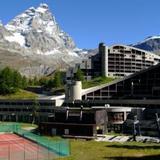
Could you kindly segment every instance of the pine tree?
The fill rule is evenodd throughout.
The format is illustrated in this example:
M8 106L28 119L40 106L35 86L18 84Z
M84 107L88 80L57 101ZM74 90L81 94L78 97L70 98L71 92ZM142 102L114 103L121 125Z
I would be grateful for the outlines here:
M13 71L13 87L18 88L22 88L22 78L21 74L17 71Z
M48 79L45 77L41 77L39 80L39 85L41 85L46 86L48 82Z
M28 81L25 75L24 77L23 75L22 80L22 87L23 89L27 88L28 84Z
M13 84L14 82L13 74L13 70L8 67L4 68L0 73L0 93L2 94L6 94L13 93L17 90L16 89Z
M75 80L80 81L84 81L84 75L81 69L78 69L75 75Z
M8 94L15 93L18 89L22 89L27 86L26 79L26 77L23 78L19 72L8 67L5 67L4 69L0 71L0 94Z
M61 87L62 85L62 78L61 80L62 76L61 78L61 72L57 71L56 71L53 82L54 83L54 87L57 88Z

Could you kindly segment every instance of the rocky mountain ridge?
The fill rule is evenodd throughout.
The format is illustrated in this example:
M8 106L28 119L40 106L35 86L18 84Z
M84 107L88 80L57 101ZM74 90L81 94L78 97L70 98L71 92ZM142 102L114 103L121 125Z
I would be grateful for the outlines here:
M73 65L77 62L79 62L81 58L76 51L77 49L75 44L71 37L66 33L62 30L60 28L50 10L47 4L41 4L36 8L32 7L28 9L23 13L17 16L6 25L4 26L1 22L0 25L0 57L3 61L2 60L0 64L0 68L6 65L13 67L19 70L23 74L30 76L38 76L50 74L52 72L56 69L65 69L71 65ZM12 61L9 63L5 56L5 51L10 59L16 59L16 65L14 61Z
M135 47L138 48L152 52L156 53L156 54L160 55L160 35L156 36L151 36L142 41L139 42L135 44L133 44L131 45Z
M97 53L99 49L81 49L77 48L72 38L60 28L55 18L51 12L47 4L40 4L37 8L31 7L13 19L8 24L4 25L0 22L0 69L6 66L9 66L18 70L24 75L29 77L38 76L49 75L57 69L64 70L71 66L74 66L74 64L80 62L82 58L85 58L89 55L93 55ZM142 41L132 45L132 46L160 54L160 36L152 36Z

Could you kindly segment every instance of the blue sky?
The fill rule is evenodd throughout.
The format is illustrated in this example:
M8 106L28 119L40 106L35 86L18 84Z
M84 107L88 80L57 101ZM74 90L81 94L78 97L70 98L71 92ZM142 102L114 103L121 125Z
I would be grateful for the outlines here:
M41 3L46 3L49 5L50 9L55 16L57 21L62 29L66 32L72 37L79 48L96 48L99 42L104 42L108 45L119 43L128 44L135 43L142 40L147 37L153 35L160 35L160 0L1 0L0 11L0 20L5 24L17 15L21 13L26 9L32 6L37 7Z

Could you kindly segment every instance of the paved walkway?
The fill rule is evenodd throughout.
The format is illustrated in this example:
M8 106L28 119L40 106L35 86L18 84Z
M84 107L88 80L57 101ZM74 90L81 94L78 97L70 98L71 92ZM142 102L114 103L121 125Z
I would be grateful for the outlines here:
M106 135L102 136L98 136L96 140L97 141L102 142L100 141L111 142L121 142L121 143L129 141L133 141L133 136L121 136L109 135ZM139 142L149 142L156 143L160 143L160 139L156 137L141 136L136 136L136 141Z
M129 136L119 136L109 135L105 135L105 137L99 137L95 140L97 141L101 141L112 142L125 142L129 140L130 139L132 138Z

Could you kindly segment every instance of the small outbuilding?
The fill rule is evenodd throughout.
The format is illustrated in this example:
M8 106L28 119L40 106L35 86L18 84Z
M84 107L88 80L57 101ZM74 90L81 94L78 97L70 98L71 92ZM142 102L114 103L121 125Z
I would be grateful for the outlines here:
M96 133L105 133L106 131L106 119L107 121L106 114L106 110L101 108L97 109L93 108L87 108L77 107L73 108L65 107L63 108L59 108L55 109L54 115L50 118L48 122L41 122L39 127L40 131L41 134L58 135L69 137L94 137L98 134Z

